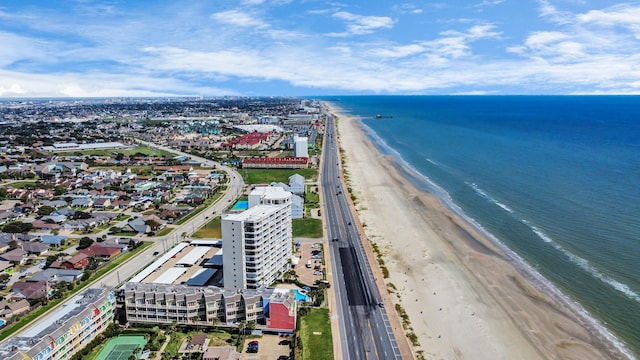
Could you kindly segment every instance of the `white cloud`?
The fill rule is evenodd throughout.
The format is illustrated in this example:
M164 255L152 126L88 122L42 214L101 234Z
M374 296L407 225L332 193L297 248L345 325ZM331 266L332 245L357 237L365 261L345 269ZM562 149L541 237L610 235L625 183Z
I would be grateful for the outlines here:
M423 13L423 9L419 8L415 5L411 3L405 3L398 5L394 5L393 8L396 11L400 13L407 14L419 14Z
M88 73L84 74L66 73L45 75L39 74L30 74L0 70L0 97L114 97L125 96L138 97L196 95L216 96L237 94L233 90L213 87L202 87L178 80L165 78L157 78L135 74Z
M245 27L264 28L269 26L259 19L255 18L251 15L245 12L240 11L236 10L231 10L227 11L219 12L213 14L212 17L215 20L222 23L233 25L241 27Z
M384 58L401 58L414 55L419 54L425 51L425 47L417 44L409 44L411 45L395 46L388 49L374 50L373 53L377 56Z
M349 34L360 35L372 33L374 30L382 28L393 28L394 21L391 18L383 16L366 16L349 13L344 11L333 13L332 17L343 20L347 23L347 30Z

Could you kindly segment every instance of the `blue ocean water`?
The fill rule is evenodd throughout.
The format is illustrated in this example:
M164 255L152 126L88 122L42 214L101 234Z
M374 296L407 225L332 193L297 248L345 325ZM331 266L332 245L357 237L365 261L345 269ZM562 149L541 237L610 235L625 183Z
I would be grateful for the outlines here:
M357 96L323 98L351 114L360 116L369 135L383 151L396 155L400 162L422 175L419 181L424 188L433 191L504 244L603 324L634 352L640 353L640 97L626 96ZM392 117L376 118L378 114Z

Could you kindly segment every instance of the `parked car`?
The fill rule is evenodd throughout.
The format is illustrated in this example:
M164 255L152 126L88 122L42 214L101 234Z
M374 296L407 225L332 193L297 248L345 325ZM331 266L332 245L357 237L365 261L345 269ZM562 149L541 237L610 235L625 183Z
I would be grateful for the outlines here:
M258 341L254 340L248 343L247 352L250 353L257 353L259 349L259 345Z

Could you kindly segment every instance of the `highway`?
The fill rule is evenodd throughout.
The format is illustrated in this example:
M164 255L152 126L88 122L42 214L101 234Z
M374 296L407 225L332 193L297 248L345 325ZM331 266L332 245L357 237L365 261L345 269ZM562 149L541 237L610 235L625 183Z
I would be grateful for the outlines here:
M340 163L334 117L327 113L327 118L320 180L329 247L329 254L332 267L338 315L340 327L340 334L333 334L341 339L343 355L335 358L350 359L401 359L401 355L378 290L363 248L359 234L349 207L346 189L340 178Z

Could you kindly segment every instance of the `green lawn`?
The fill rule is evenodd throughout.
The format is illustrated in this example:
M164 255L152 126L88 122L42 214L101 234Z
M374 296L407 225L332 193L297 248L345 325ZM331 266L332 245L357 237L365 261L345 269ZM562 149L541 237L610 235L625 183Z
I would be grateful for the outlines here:
M317 193L311 193L310 189L315 187L315 185L307 185L307 186L305 194L305 206L308 208L319 208L319 201L320 203L319 194Z
M221 217L215 217L196 232L191 236L194 238L222 238L221 229Z
M10 186L17 189L21 189L27 187L27 186L34 187L37 180L35 179L33 180L26 180L8 183L3 186Z
M317 169L240 169L238 170L246 184L268 184L272 182L280 182L287 183L289 182L288 178L296 173L302 175L305 179L314 181L317 179L318 171Z
M302 343L302 360L330 360L334 359L333 352L333 346L331 329L328 309L309 309L309 313L300 318L300 340Z
M303 219L292 219L293 237L318 238L323 238L323 232L322 223L321 219L305 218Z
M155 156L160 157L164 155L169 158L175 157L177 154L161 150L157 150L143 145L139 145L132 149L104 149L96 150L74 151L59 152L53 154L60 155L67 155L72 154L79 153L83 155L104 156L113 156L118 153L122 154L126 156L130 156L139 153L149 156Z
M155 235L158 237L164 236L172 232L175 229L172 227L166 227L162 229Z

